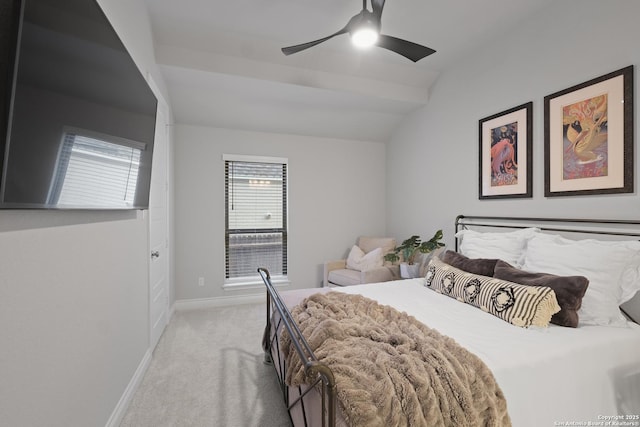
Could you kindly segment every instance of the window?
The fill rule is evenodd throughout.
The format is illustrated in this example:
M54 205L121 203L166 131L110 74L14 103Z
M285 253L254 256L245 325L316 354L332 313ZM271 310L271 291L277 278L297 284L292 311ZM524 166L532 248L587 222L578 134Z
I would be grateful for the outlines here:
M63 206L128 207L133 205L136 192L141 155L146 145L137 142L77 129L66 129L64 134L48 199L48 204Z
M257 267L266 267L274 278L285 278L287 274L287 159L243 156L224 156L225 166L225 228L226 284L253 282L258 276Z

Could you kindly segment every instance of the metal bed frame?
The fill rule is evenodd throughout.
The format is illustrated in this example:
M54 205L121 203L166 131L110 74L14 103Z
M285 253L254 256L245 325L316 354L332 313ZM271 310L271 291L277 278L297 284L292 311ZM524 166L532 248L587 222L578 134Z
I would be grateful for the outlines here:
M265 353L264 359L265 363L274 365L284 401L287 406L290 418L293 409L299 407L306 427L310 425L308 418L309 404L304 401L313 392L320 393L322 404L322 427L336 427L336 388L335 379L331 370L328 366L318 361L309 345L299 329L290 312L271 280L268 270L260 267L258 271L266 287L266 324L263 337L262 346ZM524 217L476 216L458 215L455 220L455 232L471 227L478 227L518 229L535 226L544 231L631 237L640 239L640 220L546 218ZM285 383L286 362L282 360L279 338L281 330L286 330L298 356L303 363L306 375L314 381L307 387L298 387L299 396L290 403L289 388ZM632 316L621 308L627 317L639 324L640 316ZM640 308L640 292L634 299ZM455 250L458 251L458 239L455 240ZM638 230L628 231L629 226ZM602 227L610 227L604 231Z
M262 346L265 353L264 361L268 364L272 364L277 374L278 380L290 418L292 409L300 404L305 426L308 427L307 410L305 403L305 397L319 386L322 404L322 427L335 427L336 419L336 386L334 376L330 368L326 365L319 362L299 329L290 312L284 303L272 282L268 270L264 268L257 268L267 289L267 296L266 325L263 337ZM282 359L280 350L279 333L283 328L287 331L300 360L304 362L305 375L309 378L314 379L312 384L305 389L298 387L299 395L293 402L289 403L289 389L284 380L286 371L286 362ZM275 325L272 325L272 315L277 312L278 316ZM273 361L277 361L277 366Z
M485 216L480 216L458 215L455 221L455 233L470 226L477 227L505 228L518 229L535 226L544 231L566 232L571 233L605 235L635 237L640 237L640 230L631 232L627 231L604 230L598 229L581 229L570 226L573 224L580 224L592 227L611 225L624 226L640 226L640 220L606 219L589 219L555 218L517 217ZM456 238L455 245L456 252L458 249L458 239ZM552 225L554 224L561 224L560 226Z

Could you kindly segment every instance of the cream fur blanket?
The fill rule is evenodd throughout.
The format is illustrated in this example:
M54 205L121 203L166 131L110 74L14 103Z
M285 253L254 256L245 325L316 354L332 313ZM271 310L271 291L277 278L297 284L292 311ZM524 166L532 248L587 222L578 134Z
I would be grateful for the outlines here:
M424 325L411 316L359 295L351 295L338 292L311 295L292 310L292 314L319 361L331 367L336 379L338 400L348 424L354 427L391 426L429 427L442 426L511 426L505 399L491 372L483 362L451 339ZM303 367L286 333L282 337L283 351L287 362L286 383L295 386L311 382L305 376Z

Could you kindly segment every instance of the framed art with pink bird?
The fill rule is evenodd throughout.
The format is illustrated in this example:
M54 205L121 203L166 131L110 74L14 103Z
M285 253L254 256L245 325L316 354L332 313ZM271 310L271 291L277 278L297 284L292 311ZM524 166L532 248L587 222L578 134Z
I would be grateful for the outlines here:
M532 101L524 104L479 120L479 199L504 198L523 198L532 197Z
M633 65L544 97L544 125L545 197L633 192L634 159L633 154Z

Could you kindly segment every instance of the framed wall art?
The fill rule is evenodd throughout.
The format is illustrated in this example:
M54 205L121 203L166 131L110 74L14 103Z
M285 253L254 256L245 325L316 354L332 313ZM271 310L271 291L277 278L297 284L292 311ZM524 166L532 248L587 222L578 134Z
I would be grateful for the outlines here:
M545 196L567 196L633 192L634 157L633 150L633 65L544 97L544 151L545 173Z
M532 101L491 116L479 120L479 199L504 198L523 198L532 197Z

